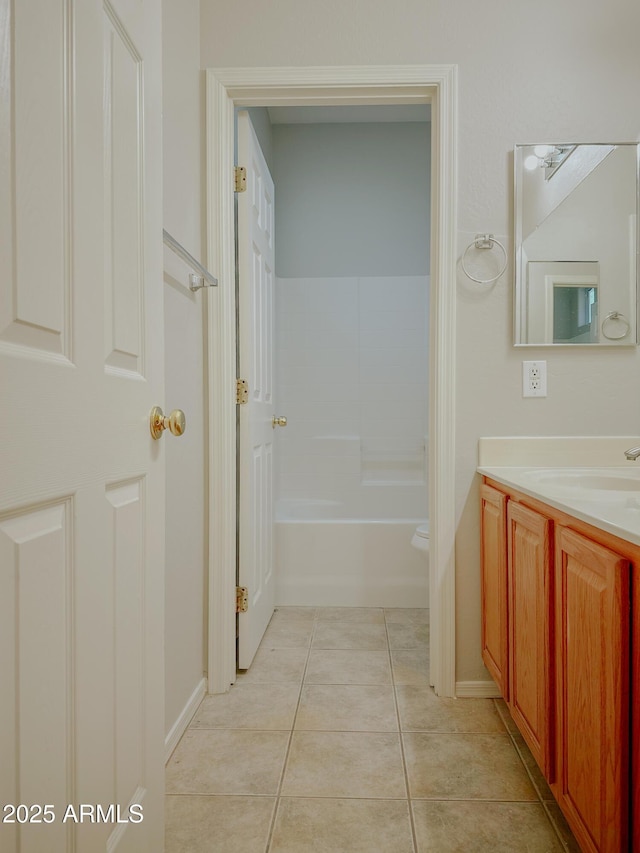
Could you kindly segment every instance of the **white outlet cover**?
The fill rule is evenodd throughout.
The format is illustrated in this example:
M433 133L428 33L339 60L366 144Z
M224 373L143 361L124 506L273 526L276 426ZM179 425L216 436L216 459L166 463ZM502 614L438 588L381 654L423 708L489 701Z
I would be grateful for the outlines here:
M522 393L523 397L547 397L547 365L546 361L522 361Z

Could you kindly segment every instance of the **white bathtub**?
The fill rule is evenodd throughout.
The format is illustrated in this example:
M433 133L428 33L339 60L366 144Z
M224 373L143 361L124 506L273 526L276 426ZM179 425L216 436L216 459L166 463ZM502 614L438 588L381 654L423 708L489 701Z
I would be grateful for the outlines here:
M287 500L278 502L276 512L275 556L276 560L276 603L282 606L428 607L428 566L423 554L411 546L411 539L418 524L424 523L425 518L376 518L364 519L347 517L344 505L334 501Z

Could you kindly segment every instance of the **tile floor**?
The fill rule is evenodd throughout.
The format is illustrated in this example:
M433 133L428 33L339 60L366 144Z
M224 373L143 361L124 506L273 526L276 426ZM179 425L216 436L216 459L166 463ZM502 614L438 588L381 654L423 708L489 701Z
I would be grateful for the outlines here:
M579 850L503 703L492 700L476 699L438 699L428 685L428 611L372 608L286 608L276 610L252 666L225 695L206 696L166 768L167 806L166 853L440 853L486 851L493 853L558 853Z

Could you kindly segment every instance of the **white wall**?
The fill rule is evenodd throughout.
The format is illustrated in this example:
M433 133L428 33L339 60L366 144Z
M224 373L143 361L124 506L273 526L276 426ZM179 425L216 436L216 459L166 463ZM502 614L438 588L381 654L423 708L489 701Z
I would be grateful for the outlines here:
M508 0L488 0L480 7L472 0L450 4L437 0L359 1L327 0L321 4L296 0L201 0L201 67L457 63L459 67L459 173L458 222L460 255L476 232L492 232L512 245L512 154L514 143L562 141L632 141L640 139L640 113L635 107L640 86L640 5L634 0L569 0L565 3L543 0L530 7ZM640 426L640 356L637 350L577 351L571 350L513 349L511 269L493 288L477 288L459 273L457 311L457 421L456 481L458 516L457 554L457 680L488 679L480 655L479 535L478 485L476 472L478 436L514 434L636 434ZM547 358L549 396L545 399L521 398L521 360Z
M204 667L205 467L203 353L203 292L192 294L188 288L188 267L165 248L165 412L181 407L186 413L187 430L179 439L166 432L161 440L165 443L167 471L166 480L165 707L165 732L169 733L202 680ZM163 77L164 227L198 259L202 259L203 233L203 116L202 79L198 59L199 0L163 0Z

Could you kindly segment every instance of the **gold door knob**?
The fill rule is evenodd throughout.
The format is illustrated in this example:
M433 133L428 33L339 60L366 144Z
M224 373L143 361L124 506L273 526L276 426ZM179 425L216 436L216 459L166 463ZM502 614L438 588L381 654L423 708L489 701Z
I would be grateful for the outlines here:
M274 416L272 419L272 426L275 430L275 426L279 426L283 427L287 426L287 417L278 417Z
M179 409L173 410L167 418L160 407L156 406L151 410L150 417L150 429L152 437L156 440L160 438L164 430L168 428L173 435L180 436L184 433L186 426L186 419L183 411Z

